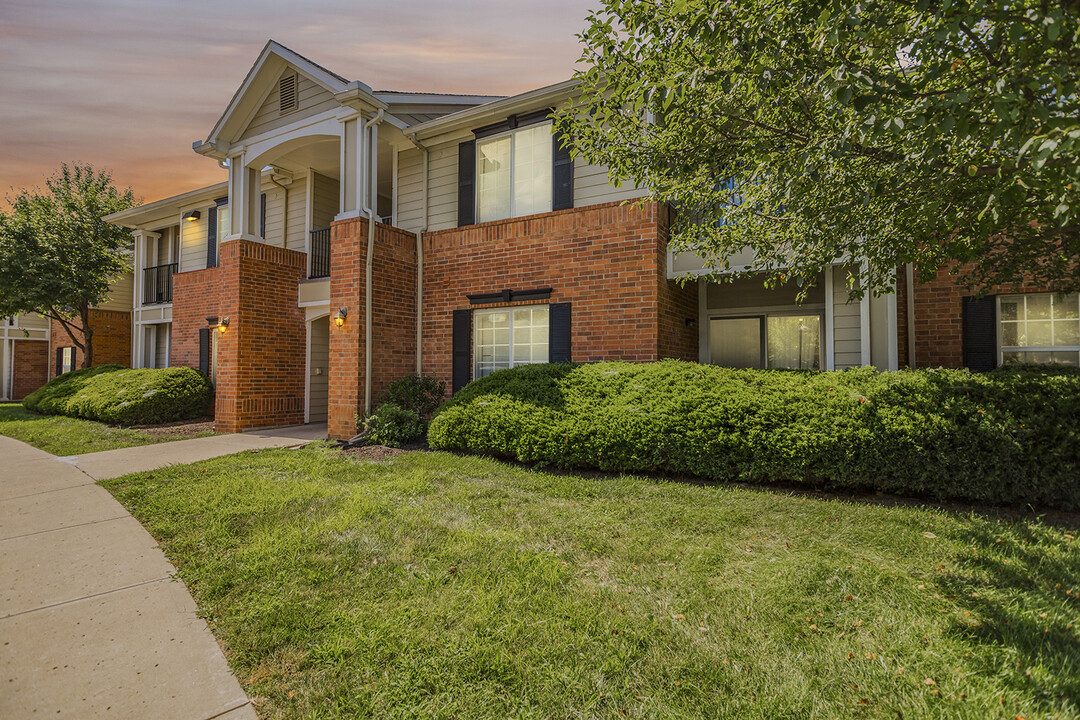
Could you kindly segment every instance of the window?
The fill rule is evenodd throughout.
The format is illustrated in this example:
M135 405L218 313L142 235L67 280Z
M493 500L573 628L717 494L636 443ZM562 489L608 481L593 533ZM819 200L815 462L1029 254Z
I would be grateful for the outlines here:
M709 334L710 360L712 364L737 368L807 369L818 370L821 366L822 315L817 314L767 314L745 317L715 317L710 320Z
M479 223L545 212L552 210L552 127L550 123L542 123L476 142L477 166L476 210Z
M1080 294L1059 295L1050 293L1000 296L999 303L1001 363L1014 362L1058 363L1075 366L1080 365Z
M528 364L549 362L549 306L532 306L474 312L474 378L483 377L496 370Z
M59 359L57 371L57 375L69 372L75 369L75 347L64 347L59 349Z

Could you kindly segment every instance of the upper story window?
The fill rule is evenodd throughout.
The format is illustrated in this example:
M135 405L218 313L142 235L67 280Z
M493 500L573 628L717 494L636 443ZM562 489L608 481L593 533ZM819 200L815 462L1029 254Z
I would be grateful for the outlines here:
M1075 366L1080 365L1080 294L1059 295L1051 293L1000 296L999 302L1001 362L1011 362L1057 363Z
M476 218L479 223L552 211L552 127L550 123L541 123L482 140L476 142Z

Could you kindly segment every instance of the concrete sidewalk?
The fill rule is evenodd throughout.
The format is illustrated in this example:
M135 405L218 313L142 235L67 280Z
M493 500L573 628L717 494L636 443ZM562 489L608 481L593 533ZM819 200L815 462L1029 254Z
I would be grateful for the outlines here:
M256 715L184 585L171 577L176 572L147 531L107 492L93 481L176 463L187 463L240 451L302 444L326 430L304 426L278 431L187 440L59 459L16 440L0 437L0 718L58 717L63 718L141 718L197 720L254 720Z

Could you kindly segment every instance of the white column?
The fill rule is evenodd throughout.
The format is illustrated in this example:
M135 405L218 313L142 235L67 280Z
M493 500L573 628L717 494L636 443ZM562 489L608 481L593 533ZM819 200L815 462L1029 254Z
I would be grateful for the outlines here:
M824 340L825 350L825 370L835 370L835 325L834 314L835 310L834 265L828 265L825 270L824 292L826 297L824 322L825 328L825 336Z
M0 398L7 400L11 399L11 390L9 387L9 380L12 376L11 369L11 364L12 360L9 348L12 344L5 336L0 341L0 372ZM0 321L6 322L6 318L0 317Z
M261 240L257 234L258 227L259 185L260 176L259 169L248 167L246 153L229 157L229 208L230 228L227 234L220 233L224 241L243 239L257 242Z
M870 291L867 286L868 268L868 262L864 260L860 263L859 278L860 285L864 291L860 304L860 325L861 357L860 364L864 366L871 364L871 330L870 307Z
M157 262L148 262L152 257L156 257L157 241L161 236L159 233L148 231L144 229L136 229L133 233L135 255L133 264L134 268L133 288L134 296L133 308L138 308L142 307L143 287L143 269L153 266ZM153 247L153 254L150 252Z
M368 191L367 179L368 175L364 138L364 120L361 114L341 121L340 211L334 220L361 217L363 207L367 204L366 199Z

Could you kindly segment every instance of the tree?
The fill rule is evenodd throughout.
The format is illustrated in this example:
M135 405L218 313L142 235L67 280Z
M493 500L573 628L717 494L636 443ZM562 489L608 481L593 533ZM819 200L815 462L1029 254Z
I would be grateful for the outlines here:
M101 217L135 206L131 188L121 191L113 186L111 175L106 171L95 171L90 165L62 164L59 170L45 181L46 191L22 189L11 202L11 212L0 215L0 317L29 313L39 313L60 323L72 336L76 345L83 351L83 367L90 367L93 360L93 330L89 322L90 308L105 301L111 284L130 268L130 232L104 222Z
M655 198L678 208L671 239L673 250L695 250L722 269L729 254L748 248L756 252L755 270L810 280L832 261L867 259L866 288L887 292L897 266L912 261L924 276L947 267L966 285L982 288L1023 280L1055 290L1072 291L1080 287L1080 0L868 0L856 3L839 0L604 0L580 36L584 46L579 99L556 116L560 128L586 160L607 165L614 178L650 187Z

